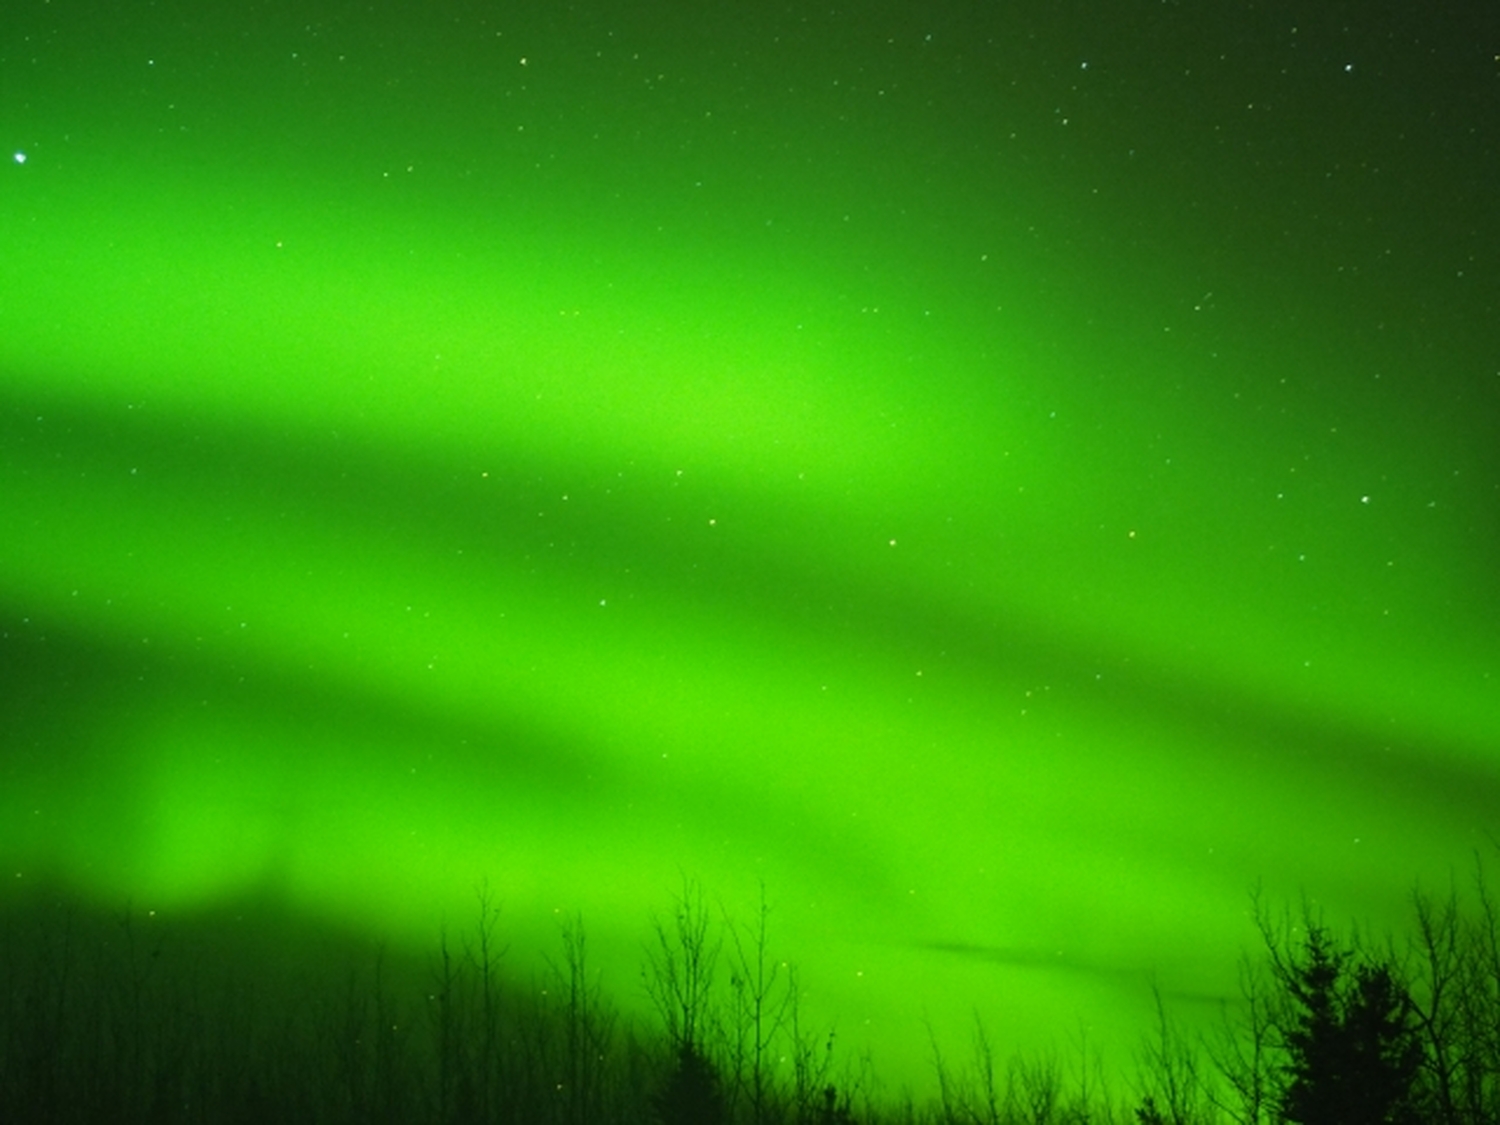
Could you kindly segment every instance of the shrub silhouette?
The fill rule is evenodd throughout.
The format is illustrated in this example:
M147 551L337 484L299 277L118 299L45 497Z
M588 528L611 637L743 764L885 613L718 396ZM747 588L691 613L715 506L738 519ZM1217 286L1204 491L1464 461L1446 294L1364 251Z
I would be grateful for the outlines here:
M678 1047L675 1064L662 1091L656 1097L655 1106L662 1125L723 1125L728 1120L717 1074L712 1064L692 1045L684 1043Z

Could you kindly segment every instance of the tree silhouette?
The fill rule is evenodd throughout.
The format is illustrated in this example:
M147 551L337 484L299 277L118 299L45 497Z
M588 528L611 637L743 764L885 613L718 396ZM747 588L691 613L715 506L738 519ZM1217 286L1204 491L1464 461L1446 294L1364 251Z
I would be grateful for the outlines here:
M722 1125L727 1118L716 1071L699 1050L689 1043L683 1042L678 1045L675 1065L664 1087L654 1100L662 1125Z
M720 943L712 931L701 887L684 875L682 893L676 901L670 926L658 919L654 924L655 942L647 949L647 968L643 975L647 994L660 1015L673 1056L672 1068L660 1092L653 1099L662 1125L718 1125L728 1119L717 1069L709 1057L708 1037L715 1018L710 1004Z
M1272 944L1273 968L1288 1001L1280 1030L1287 1058L1281 1108L1285 1120L1303 1125L1413 1125L1420 1120L1414 1087L1424 1059L1411 997L1388 963L1355 959L1348 951L1338 948L1323 927L1309 921L1301 955L1290 960Z
M699 884L684 876L681 895L676 899L670 925L657 918L653 923L654 941L647 946L643 982L648 996L660 1016L669 1042L680 1059L687 1052L704 1058L711 1019L710 1003L716 966L722 943L711 932L710 919Z

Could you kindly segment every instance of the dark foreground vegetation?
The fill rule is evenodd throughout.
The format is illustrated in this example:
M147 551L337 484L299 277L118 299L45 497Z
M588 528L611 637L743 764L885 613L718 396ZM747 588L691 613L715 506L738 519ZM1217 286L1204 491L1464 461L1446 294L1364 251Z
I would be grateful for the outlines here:
M255 935L242 918L230 927L175 930L147 913L87 916L50 898L11 906L0 919L0 1123L232 1123L620 1125L954 1125L1280 1125L1472 1125L1500 1122L1500 917L1477 863L1473 878L1439 896L1414 893L1410 934L1378 944L1330 930L1309 909L1277 915L1255 902L1264 948L1241 961L1241 995L1209 1034L1180 1033L1158 996L1156 1025L1144 1030L1127 1089L1108 1088L1098 1059L1043 1056L996 1060L978 1014L971 1056L958 1062L932 1052L935 1093L926 1101L881 1089L869 1062L836 1058L830 1028L807 1025L796 970L771 954L766 905L747 924L718 917L690 882L648 936L641 979L658 1018L646 1027L618 1016L591 967L582 923L564 925L558 956L523 989L507 978L502 920L495 900L481 891L474 925L461 935L443 934L421 964L398 963L377 952L356 965L311 941L280 971L259 967Z

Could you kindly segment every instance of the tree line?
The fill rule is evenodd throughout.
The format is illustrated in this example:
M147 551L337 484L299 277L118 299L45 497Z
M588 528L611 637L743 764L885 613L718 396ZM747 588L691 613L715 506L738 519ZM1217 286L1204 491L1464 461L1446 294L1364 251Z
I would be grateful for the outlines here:
M561 926L559 953L522 986L509 971L500 904L481 888L474 923L459 936L440 931L433 951L416 969L377 951L364 963L271 984L174 945L170 928L126 910L102 922L63 908L7 916L0 931L0 1121L18 1123L371 1123L375 1125L1046 1125L1479 1125L1500 1122L1500 916L1477 859L1471 877L1440 895L1413 891L1410 931L1400 940L1338 933L1309 905L1276 913L1252 896L1262 947L1240 959L1240 994L1208 1032L1183 1030L1160 995L1133 1059L1110 1068L1081 1042L1067 1059L1046 1051L999 1060L977 1012L969 1056L956 1064L930 1045L934 1094L882 1090L872 1059L841 1057L834 1029L808 1020L799 973L772 947L772 908L764 894L747 922L729 918L689 879L648 931L639 981L655 1019L626 1020L610 1001L577 917Z

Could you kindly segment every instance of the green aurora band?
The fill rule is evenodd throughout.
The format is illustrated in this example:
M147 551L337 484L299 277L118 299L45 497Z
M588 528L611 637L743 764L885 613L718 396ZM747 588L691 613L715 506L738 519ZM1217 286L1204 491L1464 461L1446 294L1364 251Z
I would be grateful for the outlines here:
M902 16L899 53L858 24L826 59L805 23L774 50L749 27L705 57L700 39L661 47L644 26L524 26L477 39L442 25L314 35L287 12L210 67L188 46L229 28L118 28L106 60L79 46L29 70L5 140L27 155L0 176L0 592L10 728L0 769L0 855L7 881L52 881L91 901L182 913L262 898L422 949L490 882L520 958L554 943L557 916L580 912L619 1000L640 1006L636 969L648 923L687 872L742 917L766 884L777 952L800 964L813 1010L894 1077L924 1081L928 1022L962 1044L977 1007L1003 1046L1063 1042L1080 1027L1123 1059L1149 1011L1151 979L1186 1005L1232 994L1254 886L1377 926L1401 926L1413 882L1442 883L1500 828L1500 642L1495 333L1454 271L1417 253L1473 217L1458 204L1413 216L1383 184L1319 202L1291 159L1252 190L1220 194L1247 165L1208 141L1209 109L1168 136L1144 122L1160 107L1084 96L1077 57L1128 75L1132 56L1044 44L981 122L935 125L945 103L976 111L991 92L935 60L961 28ZM1075 107L1065 127L1040 108L1068 87ZM1325 220L1339 206L1367 219L1352 233Z

